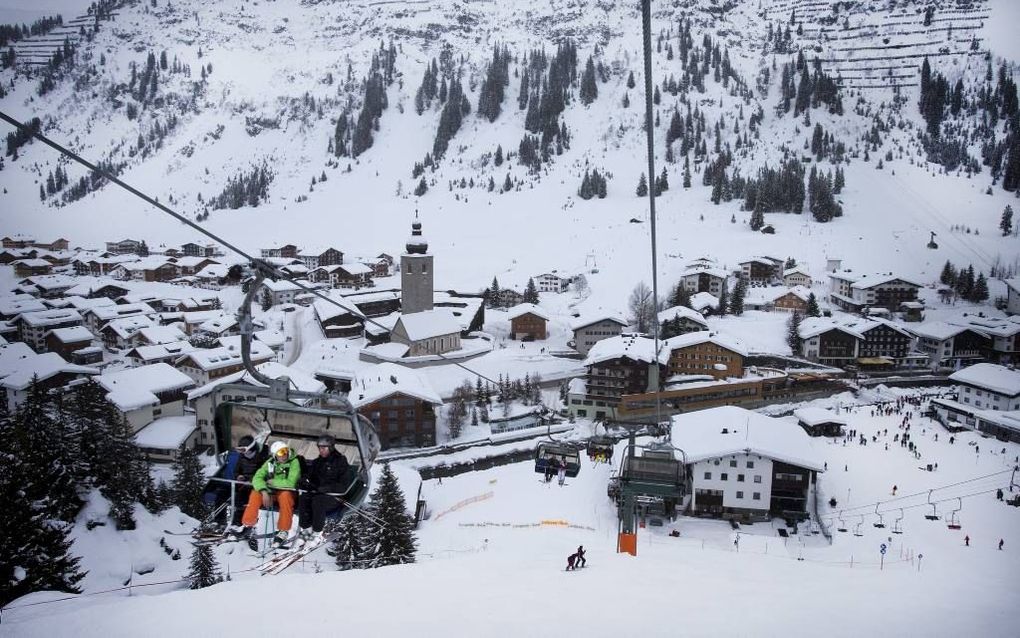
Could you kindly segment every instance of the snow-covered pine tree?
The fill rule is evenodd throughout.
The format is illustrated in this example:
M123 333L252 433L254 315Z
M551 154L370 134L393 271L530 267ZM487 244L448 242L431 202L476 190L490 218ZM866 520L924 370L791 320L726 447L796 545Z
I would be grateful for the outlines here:
M174 476L171 486L173 500L172 504L178 506L183 513L201 521L206 514L206 507L202 495L206 481L202 467L194 450L186 447L182 444L172 465Z
M200 544L194 547L190 560L190 568L186 578L189 582L189 589L199 589L208 587L223 581L219 566L216 560L212 545Z
M639 179L639 182L636 189L636 195L639 197L643 197L647 196L648 192L648 186L647 179L644 173L642 172Z
M717 314L724 317L729 311L729 301L728 282L724 281L721 290L718 300Z
M746 295L747 285L745 278L741 277L738 280L733 292L730 302L730 311L733 315L740 316L744 310L744 299Z
M813 292L809 294L807 301L806 314L809 317L818 317L821 315L815 294Z
M591 104L598 97L598 89L595 77L595 72L593 60L589 55L582 77L580 86L579 95L582 104L587 105Z
M1007 236L1011 234L1013 229L1013 210L1010 205L1006 205L1001 216L999 227L1002 232L1002 236Z
M539 297L533 278L529 278L523 296L523 303L538 304L539 300Z
M788 320L787 327L787 336L786 341L792 352L796 356L800 354L802 340L799 334L799 328L802 321L802 317L800 313L795 311Z
M337 532L337 538L333 541L331 551L335 558L335 563L341 571L353 569L362 569L366 567L364 563L368 549L371 545L370 533L364 519L360 513L355 513L343 518Z
M494 308L499 308L499 297L500 287L497 278L495 277L486 292L486 301L489 307Z
M981 302L986 301L989 297L989 292L986 278L983 272L980 272L976 280L971 295L971 300L975 302Z
M413 520L406 510L404 495L390 466L387 462L383 466L378 486L371 497L370 511L379 522L379 526L371 534L372 542L368 549L368 564L372 567L411 563L415 561L417 542L413 528Z
M945 285L954 286L957 278L957 273L955 268L951 262L947 260L942 270L940 277L940 282Z

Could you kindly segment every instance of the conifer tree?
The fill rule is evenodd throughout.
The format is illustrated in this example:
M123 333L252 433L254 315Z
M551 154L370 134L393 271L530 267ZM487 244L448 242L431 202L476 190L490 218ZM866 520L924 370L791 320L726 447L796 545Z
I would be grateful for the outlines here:
M368 530L364 519L360 513L355 513L343 518L339 525L336 538L333 542L330 552L335 558L336 565L342 571L354 569L362 569L366 565L361 561L365 559L370 542Z
M489 307L495 308L499 308L499 299L500 287L497 279L495 276L490 286L486 292L487 300Z
M986 278L983 272L980 272L976 280L971 295L971 300L975 302L981 302L986 301L989 297L989 292Z
M1013 228L1013 224L1012 220L1013 216L1013 208L1009 205L1007 205L1003 211L1000 222L999 227L1002 232L1002 236L1007 236L1011 234Z
M370 534L371 542L366 551L370 567L375 567L411 563L415 561L417 542L413 528L413 519L406 510L404 495L390 466L387 462L383 466L378 485L371 498L370 512L379 522L379 526Z
M587 105L591 104L598 96L598 89L595 74L593 59L589 55L582 77L579 92L579 96L582 104Z
M643 197L647 196L648 192L648 186L647 179L644 173L642 171L636 190L636 195L639 197Z
M539 297L533 278L529 278L523 296L524 303L537 304L539 301Z
M626 84L628 89L634 89L635 87L635 80L634 76L633 71L630 71L628 77L627 82Z
M730 300L730 311L733 315L740 316L744 310L744 301L746 294L747 286L746 279L742 277L738 279L738 280Z
M787 344L795 356L800 354L802 340L799 334L799 328L802 321L802 317L799 312L794 311L789 318L787 326Z
M675 306L690 307L690 293L686 289L682 281L679 281L674 287L670 299L670 305Z
M728 283L724 280L718 300L717 315L724 316L728 313L729 307L729 302Z
M809 317L818 317L821 315L815 294L813 292L809 294L807 301L806 314Z
M950 261L947 260L942 270L940 277L940 283L951 286L955 286L957 275L956 270Z
M188 448L182 444L172 465L174 477L170 487L173 500L172 504L177 506L183 513L201 521L206 514L206 507L202 497L205 484L205 476L201 465L193 449Z
M189 572L186 577L190 589L199 589L208 587L223 581L220 569L215 557L212 544L199 544L194 547L191 555Z
M690 169L689 156L685 156L684 168L683 181L683 188L688 189L691 187L691 174Z

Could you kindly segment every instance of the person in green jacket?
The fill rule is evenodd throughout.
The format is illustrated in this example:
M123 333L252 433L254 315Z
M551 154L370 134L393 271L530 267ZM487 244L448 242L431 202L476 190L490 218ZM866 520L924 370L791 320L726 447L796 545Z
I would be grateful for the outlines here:
M301 468L299 460L286 443L278 441L272 444L270 458L261 466L252 479L252 490L242 520L241 536L249 536L258 520L260 506L270 510L275 502L279 508L279 515L277 521L277 533L274 539L274 544L281 546L286 544L292 524L297 492L297 485L300 478Z

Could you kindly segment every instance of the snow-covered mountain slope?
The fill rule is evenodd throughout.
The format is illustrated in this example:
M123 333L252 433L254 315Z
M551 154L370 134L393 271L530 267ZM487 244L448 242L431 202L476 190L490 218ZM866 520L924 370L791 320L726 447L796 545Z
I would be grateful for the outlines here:
M633 3L532 0L510 3L458 2L217 2L127 3L76 51L76 65L40 97L40 78L2 71L2 109L22 119L42 117L44 132L91 157L119 167L123 178L249 250L273 243L333 244L352 254L400 253L410 217L418 210L437 261L439 286L481 289L495 275L512 285L551 268L578 270L597 262L605 291L620 300L635 282L649 278L647 201L634 195L645 168L639 15ZM729 266L751 254L793 256L820 274L829 256L857 269L891 270L932 282L947 259L983 270L1018 260L1017 240L997 232L1000 215L1014 195L995 184L986 166L975 176L927 163L921 148L917 77L923 53L951 83L962 77L975 96L998 52L987 45L1010 43L1002 25L1016 24L1017 8L1007 2L722 2L654 3L654 81L659 88L656 171L666 169L670 187L658 200L660 275L668 286L685 260L708 253ZM110 185L60 206L71 185L40 201L40 188L59 162L52 150L30 143L0 171L3 232L67 236L75 243L94 245L121 235L139 236L155 246L195 239L195 233ZM733 156L728 176L754 177L761 166L777 167L786 157L828 173L835 165L808 150L816 126L845 146L843 216L823 224L804 214L765 213L776 235L753 233L740 194L714 205L702 172L723 153ZM526 110L518 108L525 55L543 47L550 60L567 37L577 45L576 79L560 121L569 131L569 145L533 171L513 157L496 167L493 151L516 154L525 132ZM425 168L428 192L416 197L412 167L431 153L443 110L437 98L418 115L414 97L433 58L451 78L459 73L471 109L435 169ZM372 146L355 158L330 152L338 117L357 120L373 56L384 56L393 42L393 74ZM781 69L800 53L820 61L842 87L842 117L821 105L804 115L778 114ZM700 55L706 35L726 56L733 71L725 84L707 73L703 87L667 91L671 75L681 80L681 20L689 20L692 48ZM264 164L274 174L261 206L209 211L209 203L240 175ZM479 98L493 47L505 44L511 56L502 111L493 123L478 115ZM680 139L667 159L665 138L674 108L703 115L704 124L689 153L693 186L684 190ZM594 103L582 105L577 90L589 54L606 71ZM608 174L607 198L583 200L577 194L586 166ZM165 51L167 63L152 89L138 96L149 55L160 61ZM72 186L84 172L63 163ZM768 35L791 31L780 47ZM979 141L970 142L970 156L981 158ZM924 248L934 230L940 249ZM890 64L860 60L892 56ZM632 70L638 85L627 88Z

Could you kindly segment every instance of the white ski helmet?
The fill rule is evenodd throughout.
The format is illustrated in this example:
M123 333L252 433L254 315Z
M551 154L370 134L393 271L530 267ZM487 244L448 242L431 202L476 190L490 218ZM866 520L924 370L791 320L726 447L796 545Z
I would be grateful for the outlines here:
M270 449L272 457L279 460L285 460L289 458L290 454L289 446L284 441L277 441L272 444Z

